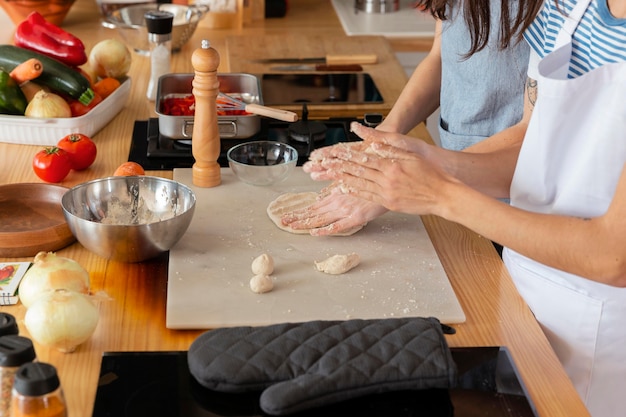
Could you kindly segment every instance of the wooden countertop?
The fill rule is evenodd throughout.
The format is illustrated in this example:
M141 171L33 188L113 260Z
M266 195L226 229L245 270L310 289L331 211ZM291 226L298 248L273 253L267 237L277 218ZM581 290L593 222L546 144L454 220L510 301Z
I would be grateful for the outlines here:
M425 217L424 222L434 245L467 316L466 323L455 326L458 333L448 338L450 346L507 346L520 371L520 375L540 416L584 416L588 414L531 313L518 295L506 270L489 241L462 227L435 217ZM165 314L167 271L167 255L138 265L110 262L88 252L78 243L57 252L78 261L90 272L92 292L101 295L104 300L99 302L100 322L92 338L69 355L36 345L38 360L50 363L57 367L66 396L71 417L88 417L92 412L102 353L108 351L152 351L185 350L201 332L168 330L165 326ZM229 37L234 36L306 36L336 37L338 45L347 41L329 1L309 0L292 0L288 18L257 21L242 30L210 30L202 26L181 52L174 55L172 72L192 72L189 56L203 37L208 37L222 56L221 72L240 67L241 62L229 62L228 54L223 52ZM94 165L85 172L72 172L61 185L69 187L91 179L110 175L119 164L127 160L134 120L148 119L153 113L153 105L145 99L149 70L149 59L134 54L130 75L133 81L131 96L124 110L94 138L98 146L98 157ZM31 169L31 158L40 147L0 143L0 184L40 182ZM98 25L99 17L94 0L78 0L62 26L80 37L89 48L102 39L117 36L115 32ZM392 57L391 46L386 40L377 37L374 41L382 63L369 69L377 84L383 87L388 97L394 97L399 93L406 79L400 66ZM0 14L0 41L10 44L14 27L5 14ZM1 308L17 317L22 335L29 336L22 323L24 308L20 304ZM427 131L421 126L412 133L427 139ZM149 173L171 178L171 171L156 171ZM305 53L312 45L304 41L302 46ZM278 45L266 44L269 51Z

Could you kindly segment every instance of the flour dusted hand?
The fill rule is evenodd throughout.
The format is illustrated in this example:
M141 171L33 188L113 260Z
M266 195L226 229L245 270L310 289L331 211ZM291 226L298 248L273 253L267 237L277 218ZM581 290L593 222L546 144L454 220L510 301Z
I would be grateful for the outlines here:
M332 220L330 226L324 215L321 217L315 215L316 204L318 201L318 194L314 192L302 192L298 193L286 193L279 196L268 205L267 210L267 214L274 224L282 230L296 234L315 234L316 229L317 230L330 228L324 234L331 234L335 236L350 236L363 228L365 224L359 224L353 227L350 227L340 232L333 232L334 220ZM289 214L293 220L298 219L299 228L295 228L290 224L285 224L282 217Z
M323 261L317 262L316 260L315 265L317 270L328 274L337 275L347 272L357 266L360 262L360 256L354 252L350 254L340 254L332 256Z

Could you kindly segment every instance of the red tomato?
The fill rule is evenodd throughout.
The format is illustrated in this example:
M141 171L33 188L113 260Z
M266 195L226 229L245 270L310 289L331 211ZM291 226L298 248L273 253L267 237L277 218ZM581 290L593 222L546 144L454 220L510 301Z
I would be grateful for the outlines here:
M96 158L97 150L95 143L86 135L78 133L73 133L64 137L57 143L57 147L67 152L69 155L71 161L72 169L77 170L83 170L92 165Z
M71 169L71 161L67 152L57 147L46 147L40 151L34 156L32 164L34 171L38 177L44 181L52 183L57 183L61 181L67 176Z
M85 105L79 102L78 100L70 99L67 100L71 110L72 117L78 117L82 116L86 114L90 111L97 105L103 101L100 95L94 93L94 97L88 106Z

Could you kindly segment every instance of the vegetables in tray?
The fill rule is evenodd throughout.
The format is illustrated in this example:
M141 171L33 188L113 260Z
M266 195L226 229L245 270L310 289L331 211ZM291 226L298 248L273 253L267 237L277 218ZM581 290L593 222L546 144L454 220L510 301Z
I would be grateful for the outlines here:
M70 33L47 21L38 12L33 12L17 26L14 37L14 45L0 45L0 114L46 118L78 117L87 113L115 91L121 84L130 68L131 56L125 44L113 39L107 39L99 42L93 47L89 57L81 40ZM67 103L60 104L59 97Z
M87 106L95 96L89 81L86 77L76 70L59 61L42 54L12 45L0 45L0 66L6 70L10 71L25 61L31 58L36 58L43 64L43 70L40 76L36 79L38 84L47 86L53 90L63 93L70 97L76 99Z

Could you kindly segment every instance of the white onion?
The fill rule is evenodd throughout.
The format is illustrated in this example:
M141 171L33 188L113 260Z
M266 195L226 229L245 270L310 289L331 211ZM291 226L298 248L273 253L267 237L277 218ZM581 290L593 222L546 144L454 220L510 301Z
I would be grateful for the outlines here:
M62 352L69 353L75 350L77 346L89 339L95 330L99 319L98 309L86 295L63 289L58 289L46 293L37 299L26 312L24 319L25 326L33 339L39 344L57 349Z
M35 94L26 107L24 115L27 117L46 118L68 118L72 116L71 108L67 102L60 96L51 92L47 92L42 89Z
M124 76L128 73L132 61L132 57L130 52L124 43L116 39L105 39L94 45L90 52L88 59L88 64L93 72L102 78L109 77L119 78Z
M53 290L62 288L84 294L88 294L90 285L89 274L79 263L71 259L58 256L51 252L39 252L35 257L32 265L28 270L19 285L19 296L23 305L28 309L43 293Z

